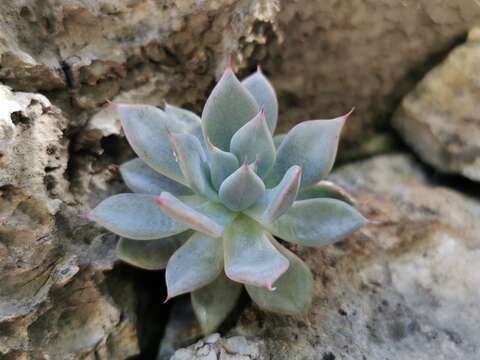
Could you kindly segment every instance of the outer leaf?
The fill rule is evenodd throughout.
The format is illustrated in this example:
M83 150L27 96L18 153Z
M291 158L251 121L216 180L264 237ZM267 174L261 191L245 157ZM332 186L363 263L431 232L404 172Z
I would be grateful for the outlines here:
M192 292L191 299L194 312L201 326L202 331L206 335L216 330L225 319L232 311L240 296L242 289L241 285L228 279L222 272L215 281L200 289Z
M222 271L223 263L223 250L222 241L197 232L181 247L175 252L168 262L166 270L166 280L168 295L167 299L186 293L194 291L214 281Z
M205 152L207 152L207 145L204 137L202 128L201 123L201 118L197 115L191 111L178 107L169 104L165 104L165 111L168 116L174 118L178 126L174 128L172 127L173 131L181 133L188 133L194 135L198 139L202 146Z
M242 283L262 287L273 291L273 283L288 269L289 265L287 258L277 251L270 241L267 233L255 222L244 216L235 220L225 233L224 238L225 264L225 272L228 277L233 280Z
M275 91L272 85L259 68L258 68L257 72L249 76L242 81L242 83L254 98L259 106L265 108L266 119L271 133L273 134L276 127L278 116L278 103Z
M267 221L270 222L275 220L285 213L290 207L296 199L301 179L302 169L298 166L292 166L286 173L281 182L274 188L267 191L268 204L263 214L263 218Z
M152 106L146 105L132 105L116 104L115 107L118 112L125 134L130 144L139 157L149 166L163 175L185 185L185 181L176 160L167 137L166 129L173 126L166 114L161 110Z
M247 208L256 202L260 198L261 198L265 191L265 187L262 181L246 163L245 163L225 180L220 187L219 192L219 198L226 207L234 211L241 211Z
M225 179L229 176L239 167L239 163L237 157L229 152L223 151L213 145L214 144L209 143L210 161L210 171L211 181L215 189L218 190Z
M356 206L356 202L352 195L348 193L345 189L329 181L321 181L318 183L303 189L300 191L297 197L297 200L301 200L317 198L332 198L343 201L353 206Z
M169 259L178 248L184 243L187 238L191 236L191 232L189 231L163 239L140 241L142 240L131 240L126 238L122 238L117 242L116 253L118 258L134 266L149 270L160 270L165 268Z
M276 149L280 146L286 136L286 134L279 134L273 137L274 144Z
M168 136L170 140L179 165L186 182L190 187L198 193L211 199L217 199L217 195L211 186L209 177L210 177L205 154L201 145L197 138L190 134L179 134L168 132Z
M277 185L286 171L293 165L298 165L302 167L303 171L301 187L307 186L317 182L326 176L330 171L333 165L337 151L339 136L344 123L349 114L330 120L314 120L301 123L295 126L287 135L278 149L275 163L272 168L267 177L267 185L272 186Z
M335 199L325 198L320 198L316 199L304 200L295 202L285 214L271 224L263 223L274 235L282 239L305 246L320 246L332 243L343 238L366 223L366 220L357 210L346 203Z
M173 219L184 224L193 229L199 231L215 238L222 235L224 228L223 226L217 223L209 217L189 206L168 192L162 192L159 196L155 197L155 201L162 211Z
M176 234L187 230L187 226L174 220L168 216L155 204L153 196L149 195L128 193L114 195L104 200L88 213L88 218L96 222L111 231L117 234L131 239L142 240L150 240L162 238Z
M275 148L272 137L265 119L264 111L262 110L251 120L239 129L232 137L230 145L230 151L238 157L239 161L256 162L257 168L257 174L262 177L271 167L275 159Z
M310 271L302 260L272 239L273 242L279 251L289 259L290 266L286 273L281 276L275 284L276 290L272 291L249 285L246 286L246 290L254 302L262 309L276 313L292 315L302 315L306 313L311 303L313 288L313 277Z
M244 87L240 83L230 68L227 68L222 77L213 90L206 103L202 115L202 124L205 137L209 139L216 146L225 151L229 150L230 141L234 133L257 114L258 108L256 101Z
M193 192L188 188L173 180L160 174L152 169L139 158L136 158L126 162L120 166L120 172L125 183L133 192L140 193L158 195L164 190L176 195L189 195Z

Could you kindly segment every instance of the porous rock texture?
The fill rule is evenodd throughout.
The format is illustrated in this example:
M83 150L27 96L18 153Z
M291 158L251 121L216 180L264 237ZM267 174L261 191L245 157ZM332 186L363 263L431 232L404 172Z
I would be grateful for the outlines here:
M280 128L285 129L300 120L336 115L356 106L356 114L346 127L342 155L353 149L354 157L382 150L387 142L383 136L373 136L393 109L393 105L437 54L446 51L480 15L475 0L456 2L423 0L417 1L284 0L163 0L21 0L0 2L0 359L124 359L140 352L139 332L145 326L141 319L153 320L137 310L151 295L133 289L135 282L117 269L113 250L116 239L81 218L80 214L109 195L126 189L119 180L117 165L133 156L122 134L117 120L105 105L106 100L147 103L161 106L164 100L199 111L211 87L226 65L231 54L241 75L248 73L260 62L278 90L281 104Z
M460 174L473 180L480 181L480 104L478 100L480 96L480 28L476 28L470 32L467 42L454 49L443 62L428 73L412 92L407 95L403 100L393 119L393 124L405 140L417 153L423 160L442 172Z
M206 340L176 352L172 359L274 359L279 360L322 359L417 360L438 359L477 359L480 349L477 335L480 330L480 277L476 267L480 260L479 224L480 202L453 190L430 184L422 170L410 157L398 154L378 157L342 168L333 175L333 180L349 189L358 199L360 209L373 222L342 242L319 249L294 248L314 271L315 285L313 304L306 320L268 314L251 307L241 317L237 324L225 337L214 342ZM249 344L225 352L225 344L233 337L236 343ZM256 349L249 354L245 353L248 349Z
M355 157L384 150L389 143L382 133L394 108L403 96L438 58L464 37L468 29L480 19L480 7L476 0L449 1L441 0L321 0L184 0L178 1L128 0L124 1L108 0L24 0L0 3L0 81L17 89L48 93L51 100L72 115L77 125L82 127L97 107L126 90L134 89L157 77L151 84L160 87L152 98L158 106L164 100L200 111L206 95L232 55L241 74L246 74L261 64L279 92L281 111L280 128L284 130L305 119L337 116L355 107L356 111L346 127L343 138L343 157Z
M0 122L4 131L2 141L5 146L0 153L0 359L77 359L81 355L88 358L94 354L102 359L121 358L138 352L135 324L135 297L132 285L125 279L107 274L114 262L113 239L100 236L98 229L94 229L79 217L75 198L70 191L67 173L69 140L64 133L67 128L67 119L43 96L38 94L15 92L4 86L0 86L0 103L2 107Z

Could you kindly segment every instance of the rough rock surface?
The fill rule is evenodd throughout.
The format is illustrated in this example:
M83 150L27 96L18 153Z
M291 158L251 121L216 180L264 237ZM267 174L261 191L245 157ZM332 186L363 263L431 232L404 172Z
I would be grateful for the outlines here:
M15 92L4 86L0 86L1 121L10 130L4 133L0 155L0 355L1 359L25 359L29 358L72 359L95 354L100 359L122 358L139 352L136 335L134 306L136 298L131 283L124 279L105 274L112 268L115 257L112 249L115 239L101 238L98 229L90 229L80 217L74 207L76 201L70 192L67 176L69 139L64 134L68 123L59 110L53 106L43 95Z
M260 62L279 91L282 117L281 128L285 129L301 120L338 115L355 106L357 110L345 130L343 156L354 156L383 150L389 143L388 138L376 135L385 125L394 107L432 63L462 37L470 26L480 19L480 7L476 0L453 2L441 0L391 0L379 2L375 0L293 0L219 0L209 1L193 0L171 1L135 0L122 1L102 0L49 0L43 1L23 0L0 3L0 80L15 89L48 93L51 101L72 115L72 121L82 127L96 108L123 91L139 87L156 75L163 90L155 100L158 105L166 98L173 103L199 111L214 80L224 67L230 54L234 54L241 74L252 70Z
M408 144L414 149L421 158L442 172L455 173L465 176L473 180L480 181L480 105L478 100L480 96L480 77L478 69L480 68L480 28L476 28L470 32L467 42L453 50L442 64L431 70L410 94L403 101L394 118L393 123L395 127Z
M280 360L321 359L418 360L437 359L477 359L480 348L477 335L480 330L480 277L476 268L480 260L479 223L480 201L471 199L453 190L429 184L423 172L410 158L403 155L378 156L371 160L345 167L335 173L333 179L353 192L358 199L360 208L373 222L344 241L321 249L295 248L312 269L316 280L314 300L307 321L264 313L251 307L221 342L227 342L231 336L242 336L250 349L255 343L260 351L254 356L246 355L245 359L275 359ZM178 351L173 359L182 359L185 353L191 354L190 359L223 359L220 347L199 344Z
M215 333L207 337L188 348L177 350L170 360L193 360L197 359L212 360L259 360L265 358L266 351L264 342L261 338L253 339L248 339L243 336L234 336L226 338L221 338L219 334Z

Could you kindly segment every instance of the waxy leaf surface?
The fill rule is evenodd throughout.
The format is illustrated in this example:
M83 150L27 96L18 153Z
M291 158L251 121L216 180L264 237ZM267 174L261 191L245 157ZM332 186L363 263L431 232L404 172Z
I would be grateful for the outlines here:
M241 84L229 67L224 73L222 77L213 90L206 102L202 115L202 124L205 137L209 139L214 145L225 151L229 151L230 141L234 133L256 115L259 109L258 105L252 96Z
M233 280L242 283L261 287L269 289L273 289L274 283L288 268L289 264L287 258L280 253L271 242L271 236L257 223L245 216L241 216L235 220L233 224L227 230L224 236L225 266L225 272L228 277Z
M242 288L241 284L232 281L225 276L223 271L213 282L193 292L191 296L192 305L196 316L200 324L202 331L206 335L216 330L234 308L241 294Z
M125 194L118 194L105 199L92 210L88 214L89 219L95 221L112 232L130 239L143 240L150 240L162 238L176 234L187 230L187 226L174 220L163 212L156 204L154 200L154 196L142 194L136 194L129 193Z
M168 262L166 270L166 279L168 295L168 299L179 295L197 290L215 280L222 271L223 267L223 250L222 241L204 234L197 232L192 235L188 241L175 252Z

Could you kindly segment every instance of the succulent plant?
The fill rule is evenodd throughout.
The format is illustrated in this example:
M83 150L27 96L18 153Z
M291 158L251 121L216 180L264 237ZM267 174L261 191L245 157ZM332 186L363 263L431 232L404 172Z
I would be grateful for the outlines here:
M166 269L167 299L190 292L194 310L205 334L215 330L232 310L244 286L251 299L261 308L275 313L296 315L305 314L312 300L313 276L302 260L276 239L305 246L323 246L339 240L364 224L365 219L355 208L352 199L339 187L322 180L331 170L336 154L340 131L348 114L334 119L305 121L295 126L287 134L273 137L278 115L277 97L271 84L260 70L240 82L229 67L214 88L205 105L201 118L192 112L167 104L163 110L149 105L114 104L129 143L139 157L121 165L120 172L126 184L134 192L114 195L104 200L88 214L88 218L121 236L117 246L118 257L126 262L145 269Z

